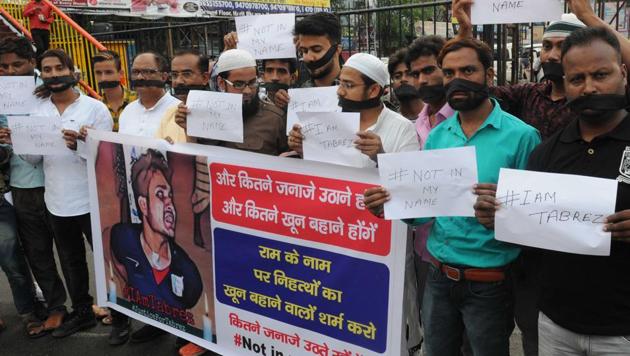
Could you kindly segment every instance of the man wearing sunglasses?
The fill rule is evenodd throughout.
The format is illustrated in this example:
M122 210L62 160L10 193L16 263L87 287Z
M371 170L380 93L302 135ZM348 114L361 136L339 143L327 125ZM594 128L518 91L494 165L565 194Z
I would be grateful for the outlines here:
M216 65L218 69L217 85L220 91L235 94L242 94L242 108L244 131L244 143L238 143L215 140L197 139L199 143L249 151L277 156L287 150L286 123L283 110L270 103L259 99L259 86L256 62L252 55L247 51L238 49L231 49L222 53L218 60ZM176 120L177 124L185 129L188 110L185 105L179 105Z

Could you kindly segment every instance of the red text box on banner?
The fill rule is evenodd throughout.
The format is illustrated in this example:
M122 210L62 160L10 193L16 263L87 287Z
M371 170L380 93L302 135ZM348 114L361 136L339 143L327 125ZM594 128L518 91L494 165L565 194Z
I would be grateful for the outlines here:
M372 185L315 176L214 163L210 165L210 176L212 183L212 211L214 219L221 222L311 241L333 245L357 251L385 256L390 253L391 222L373 216L363 205L363 192Z

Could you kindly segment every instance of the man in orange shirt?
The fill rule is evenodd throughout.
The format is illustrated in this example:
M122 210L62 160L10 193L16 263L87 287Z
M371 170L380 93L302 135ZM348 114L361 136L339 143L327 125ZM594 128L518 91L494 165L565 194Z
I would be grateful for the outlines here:
M37 50L37 57L49 48L50 29L50 25L54 20L52 7L46 2L42 0L30 0L23 10L23 16L29 18L31 35Z

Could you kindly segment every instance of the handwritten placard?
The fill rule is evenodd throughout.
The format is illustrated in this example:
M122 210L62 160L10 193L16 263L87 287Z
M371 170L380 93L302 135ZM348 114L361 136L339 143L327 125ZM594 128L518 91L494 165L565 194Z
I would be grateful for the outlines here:
M33 94L35 87L35 81L33 76L0 76L0 114L11 115L19 115L30 114L34 108L36 108L37 99Z
M295 13L288 14L278 14L235 17L235 22L237 31L238 39L237 47L248 51L257 59L290 58L296 58L296 52L293 40L293 31L295 23Z
M190 136L236 142L243 142L242 94L237 94L192 90L187 97L186 105L190 112L187 117L187 134Z
M354 142L357 138L356 134L359 130L360 124L360 113L322 112L299 112L297 113L302 130L301 131L304 136L303 145L303 151L304 159L356 167L363 167L366 156L359 151L355 146Z
M337 86L333 86L329 87L321 87L305 88L289 89L288 92L290 99L287 111L287 134L290 132L294 124L299 123L299 120L296 113L299 112L340 112L341 110L338 104Z
M62 135L62 125L60 117L48 116L8 116L8 126L11 131L11 136L14 154L52 155L67 154L70 152L66 145Z
M495 239L503 241L546 249L588 255L610 255L611 234L603 231L604 219L614 213L618 184L615 180L563 174L558 174L508 169L501 169L496 196L501 205L495 216Z
M490 24L523 23L554 21L559 20L564 11L564 1L558 0L477 0L473 2L471 9L471 20L473 25Z
M475 197L472 191L473 185L477 183L477 174L476 151L474 146L467 147L385 154L378 154L379 173L382 185L391 193L391 200L384 204L385 219L395 219L425 217L452 216L474 216L474 207Z

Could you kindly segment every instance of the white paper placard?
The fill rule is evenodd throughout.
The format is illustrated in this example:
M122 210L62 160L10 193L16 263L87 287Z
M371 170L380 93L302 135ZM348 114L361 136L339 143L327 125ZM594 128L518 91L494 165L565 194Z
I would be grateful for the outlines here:
M615 180L573 175L525 171L501 168L496 196L501 205L495 216L495 238L502 241L546 249L580 254L608 256L610 252L611 234L603 231L604 219L614 213L618 184Z
M337 86L332 86L330 87L323 87L303 88L289 89L288 94L290 98L287 111L287 135L291 130L293 125L299 122L296 112L340 112L341 110L338 104Z
M186 105L190 111L187 117L187 134L190 136L234 142L243 142L242 94L236 94L206 91L192 90L188 94Z
M517 23L542 22L559 20L564 11L564 1L558 0L475 0L471 7L471 21L473 25Z
M48 116L8 116L8 126L11 131L11 137L14 154L50 155L67 154L71 152L67 147L62 132L62 125L60 117Z
M33 94L35 87L35 81L33 76L0 76L0 114L11 115L17 115L30 114L37 106L37 99Z
M313 113L309 112L298 112L297 115L302 128L301 131L305 138L303 141L303 153L304 159L354 167L363 167L363 165L365 155L355 147L354 141L358 138L355 134L359 131L360 125L360 113L322 112Z
M255 59L296 58L296 52L292 34L295 24L295 13L279 14L245 16L236 17L235 20L238 38L237 48L245 50L251 53Z
M472 191L473 185L477 183L477 172L476 151L474 146L465 147L384 154L378 154L379 173L382 185L387 189L391 196L391 200L384 204L385 219L419 218L424 217L453 216L474 216L474 203L476 198Z

